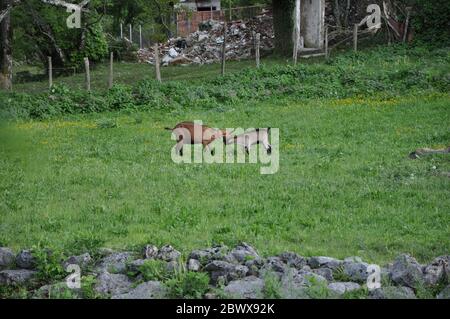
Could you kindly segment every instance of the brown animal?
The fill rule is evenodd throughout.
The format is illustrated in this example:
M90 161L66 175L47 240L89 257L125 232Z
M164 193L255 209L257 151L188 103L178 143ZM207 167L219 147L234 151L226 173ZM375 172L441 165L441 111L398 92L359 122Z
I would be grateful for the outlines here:
M227 132L224 130L215 129L210 127L192 122L187 121L179 123L173 128L164 128L171 131L175 134L177 142L176 151L181 155L183 155L183 144L202 144L204 148L209 148L209 144L211 144L215 139L227 136Z

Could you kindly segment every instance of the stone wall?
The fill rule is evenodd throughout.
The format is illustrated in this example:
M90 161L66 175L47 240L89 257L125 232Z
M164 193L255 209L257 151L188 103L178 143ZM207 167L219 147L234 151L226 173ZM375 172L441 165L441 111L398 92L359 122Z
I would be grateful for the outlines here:
M159 248L153 245L147 245L140 251L113 251L105 248L95 252L95 259L88 253L61 260L61 266L78 265L82 272L83 278L88 275L96 279L92 292L86 295L86 290L72 288L70 296L74 298L88 298L94 295L102 298L125 299L143 299L168 298L166 280L145 280L144 265L150 261L158 261L164 268L162 272L167 274L194 273L205 273L209 279L209 287L198 297L207 299L230 298L255 299L273 297L293 299L363 297L374 299L415 299L419 297L450 298L449 274L450 256L441 256L424 265L420 264L411 256L404 254L399 256L390 264L381 267L380 288L370 290L367 286L369 264L358 257L349 257L342 260L324 256L304 257L292 252L285 252L275 256L263 257L252 247L246 243L242 243L233 248L222 246L195 250L184 256L170 245ZM2 288L27 287L30 298L55 298L70 290L64 280L43 282L39 278L39 265L32 251L23 250L16 254L9 248L0 248L0 293Z

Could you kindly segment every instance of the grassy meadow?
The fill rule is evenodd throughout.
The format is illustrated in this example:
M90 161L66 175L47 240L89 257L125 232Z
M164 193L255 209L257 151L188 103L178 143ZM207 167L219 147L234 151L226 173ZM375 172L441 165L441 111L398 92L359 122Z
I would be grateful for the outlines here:
M450 96L448 91L428 88L450 65L449 54L438 56L415 52L398 57L384 53L374 53L366 59L349 56L341 61L321 62L305 70L302 92L333 92L345 84L349 90L365 83L367 93L356 92L345 97L330 93L321 97L311 93L305 98L299 97L297 86L286 92L290 84L286 74L275 79L257 92L269 91L266 98L258 100L237 98L226 104L212 107L184 107L146 109L126 108L102 113L70 114L43 119L28 118L9 121L0 125L0 245L18 249L38 245L75 253L102 247L133 249L151 243L156 245L171 244L183 252L220 243L232 245L244 240L254 246L264 255L293 251L305 256L324 255L340 258L357 255L368 261L382 263L405 251L424 262L450 251L450 160L448 155L435 155L415 160L408 159L408 153L420 147L438 148L448 146L450 139ZM260 175L261 164L174 164L170 152L175 143L164 128L185 120L201 120L207 125L224 128L272 127L280 129L280 170L274 175ZM176 67L163 69L175 82L218 78L219 65L200 67ZM16 85L18 91L34 92L45 89L46 81ZM144 66L125 66L136 71L126 73L130 84L144 76ZM253 62L245 61L228 64L236 72ZM407 90L394 94L389 90L401 81ZM82 87L82 74L70 80ZM334 79L332 74L340 70L342 77ZM322 71L329 71L329 78L322 79ZM383 95L375 92L383 84ZM282 96L269 92L284 92ZM396 67L401 71L391 74Z

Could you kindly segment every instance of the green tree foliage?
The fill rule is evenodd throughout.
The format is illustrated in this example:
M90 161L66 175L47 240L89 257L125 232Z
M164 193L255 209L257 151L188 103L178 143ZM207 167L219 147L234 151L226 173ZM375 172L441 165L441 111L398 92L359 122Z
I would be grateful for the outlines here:
M450 37L450 1L446 0L435 0L431 1L423 0L402 0L403 6L411 6L413 10L412 13L412 25L419 41L430 42L443 45L448 45Z

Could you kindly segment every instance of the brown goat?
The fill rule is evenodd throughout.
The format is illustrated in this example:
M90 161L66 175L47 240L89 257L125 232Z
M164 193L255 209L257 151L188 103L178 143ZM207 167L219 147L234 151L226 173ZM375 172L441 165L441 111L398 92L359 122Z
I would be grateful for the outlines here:
M220 138L227 135L227 132L224 130L215 129L210 127L192 122L182 122L177 124L174 128L164 128L171 131L175 134L177 142L176 151L181 155L183 155L183 144L202 144L204 148L209 148L209 144L213 142L215 139Z

